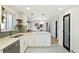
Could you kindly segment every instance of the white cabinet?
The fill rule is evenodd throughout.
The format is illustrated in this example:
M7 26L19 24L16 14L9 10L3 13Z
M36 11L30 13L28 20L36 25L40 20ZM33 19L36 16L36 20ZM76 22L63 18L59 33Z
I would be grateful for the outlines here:
M35 35L35 45L38 46L51 46L51 37L47 35Z
M34 37L32 35L28 35L24 37L26 37L26 42L28 46L34 46Z
M20 53L26 52L25 51L27 47L26 40L25 42L25 38L26 37L22 36L20 38Z
M40 35L35 35L34 38L34 42L35 46L45 46L45 39Z
M23 36L24 44L24 50L28 49L27 48L27 41L25 36Z
M3 53L3 50L0 50L0 53Z
M24 51L24 42L23 37L20 37L20 53L23 53Z
M24 36L26 40L27 45L31 47L32 46L36 47L47 46L51 46L51 35L49 34L42 34L42 32L40 36L40 34L32 34L34 33L27 35Z
M44 39L45 39L45 46L51 46L51 36L47 35L46 35Z

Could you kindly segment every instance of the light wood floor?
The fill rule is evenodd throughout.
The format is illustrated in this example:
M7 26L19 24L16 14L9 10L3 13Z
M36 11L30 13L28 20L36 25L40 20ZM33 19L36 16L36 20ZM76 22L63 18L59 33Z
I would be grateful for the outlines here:
M58 44L58 41L60 41L56 38L52 36L51 37L51 44Z

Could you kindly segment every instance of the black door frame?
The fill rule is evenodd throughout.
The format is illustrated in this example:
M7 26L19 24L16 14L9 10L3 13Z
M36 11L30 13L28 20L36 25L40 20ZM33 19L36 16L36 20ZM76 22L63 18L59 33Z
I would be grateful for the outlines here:
M56 19L55 24L55 35L56 39L57 37L58 32L57 34L58 27L57 29L58 25L57 27L58 23L58 21Z
M70 13L68 14L63 16L63 45L69 52L70 50ZM65 39L64 41L65 36L64 31L65 33L65 17L66 17L69 16L69 47L66 47L64 43L65 43Z

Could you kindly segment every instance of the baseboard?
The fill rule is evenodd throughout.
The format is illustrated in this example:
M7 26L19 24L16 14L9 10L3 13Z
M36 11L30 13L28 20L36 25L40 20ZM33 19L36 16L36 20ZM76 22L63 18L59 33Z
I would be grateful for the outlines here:
M72 53L77 53L73 50L71 50Z
M28 48L45 48L46 47L47 48L52 46L28 46Z

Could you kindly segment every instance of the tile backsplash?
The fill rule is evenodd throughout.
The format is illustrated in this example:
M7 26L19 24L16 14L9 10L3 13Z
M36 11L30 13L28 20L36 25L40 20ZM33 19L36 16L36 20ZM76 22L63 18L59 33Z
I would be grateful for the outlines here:
M18 33L17 31L8 31L6 32L0 32L0 38L1 38L11 35Z

